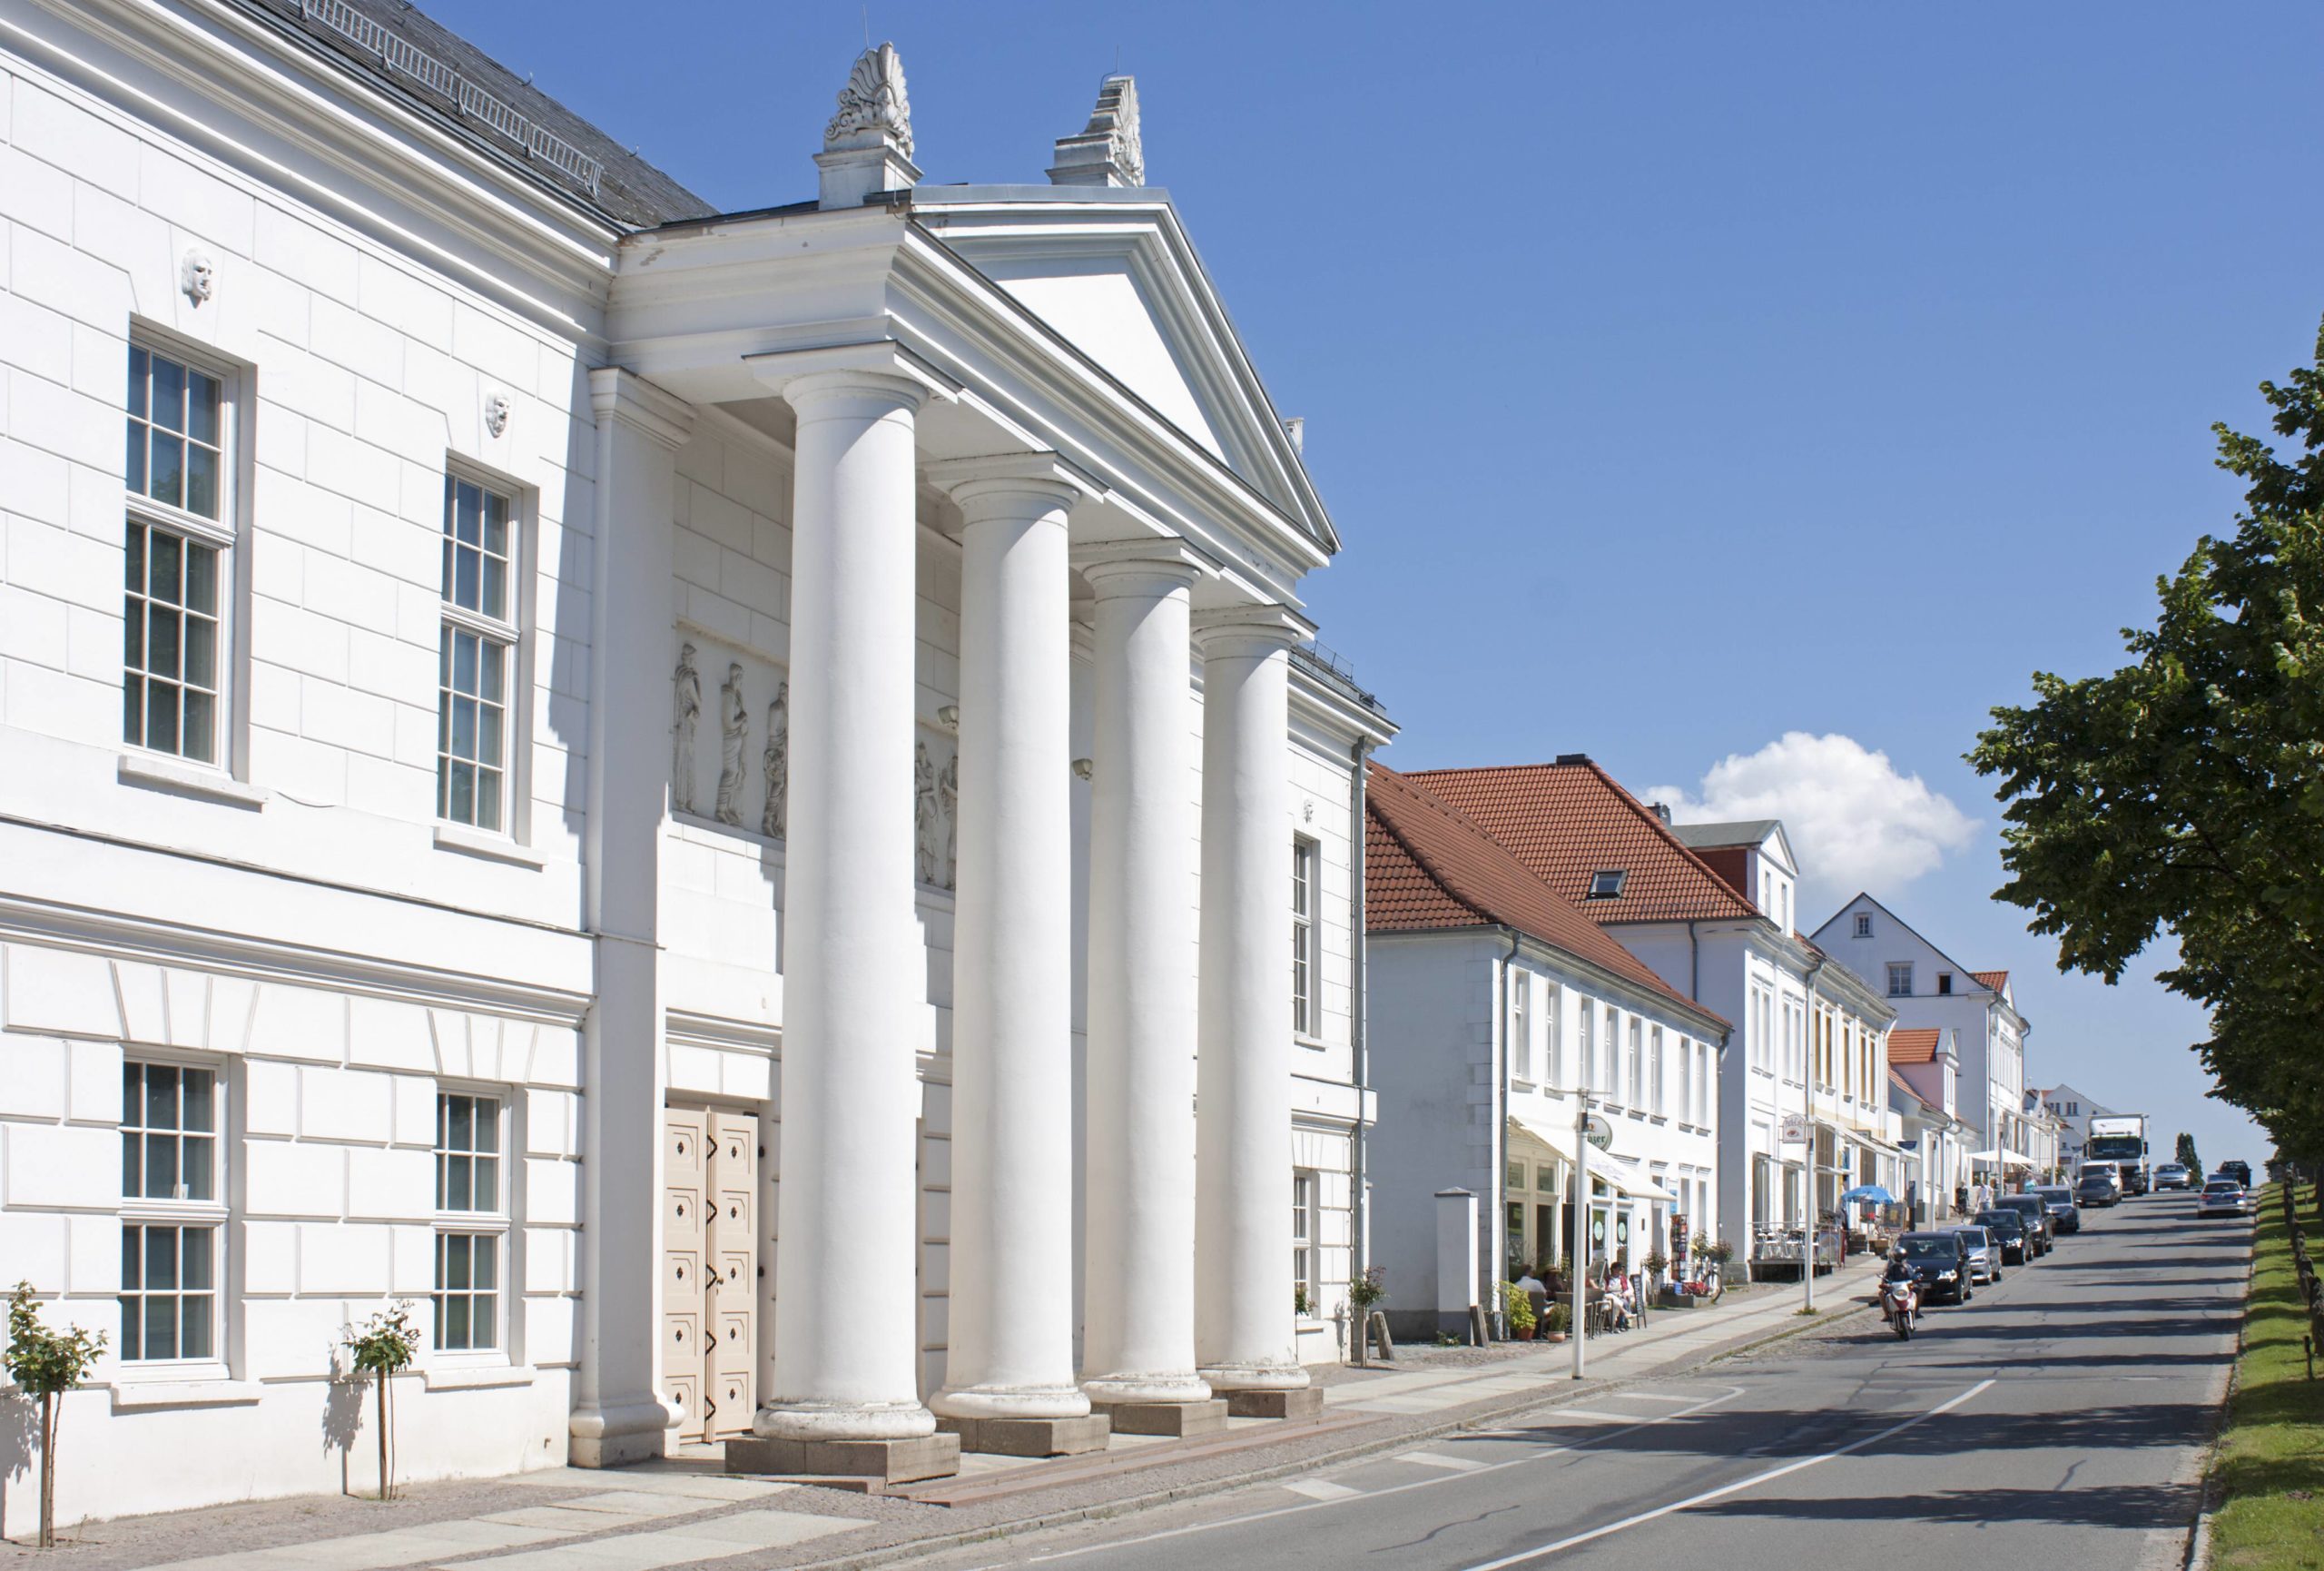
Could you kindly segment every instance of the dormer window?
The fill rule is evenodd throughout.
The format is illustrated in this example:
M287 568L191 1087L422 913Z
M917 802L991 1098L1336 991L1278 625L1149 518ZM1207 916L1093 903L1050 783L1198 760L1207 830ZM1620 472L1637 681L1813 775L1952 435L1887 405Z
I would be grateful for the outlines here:
M1869 913L1857 913L1855 917L1855 936L1858 938L1867 938L1873 936L1873 918Z
M1936 990L1939 995L1949 995L1953 991L1953 978L1950 973L1939 972L1936 978Z
M1588 889L1588 899L1611 899L1620 897L1623 892L1627 875L1626 870L1600 870L1592 874Z

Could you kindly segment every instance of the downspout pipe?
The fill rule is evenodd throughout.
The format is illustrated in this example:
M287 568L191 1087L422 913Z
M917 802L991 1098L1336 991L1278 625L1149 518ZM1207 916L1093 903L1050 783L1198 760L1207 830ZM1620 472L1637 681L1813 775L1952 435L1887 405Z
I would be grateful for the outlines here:
M1495 1198L1491 1216L1482 1219L1486 1249L1481 1251L1480 1297L1493 1325L1500 1325L1499 1273L1502 1256L1489 1248L1493 1234L1504 1227L1507 1210L1507 1141L1509 1076L1512 1057L1509 1040L1510 1005L1513 993L1514 965L1523 937L1515 928L1503 927L1511 945L1500 966L1501 984L1497 991L1497 1016L1492 1035L1494 1045L1491 1093L1492 1118L1490 1145L1492 1167L1487 1191Z
M1370 1096L1368 1064L1368 996L1365 963L1368 945L1367 906L1365 893L1365 855L1369 741L1359 737L1352 750L1353 780L1350 848L1352 894L1351 972L1351 1047L1354 1080L1358 1100L1352 1158L1354 1221L1351 1280L1359 1279L1369 1267L1368 1125L1364 1112ZM1362 1328L1355 1332L1361 1346Z

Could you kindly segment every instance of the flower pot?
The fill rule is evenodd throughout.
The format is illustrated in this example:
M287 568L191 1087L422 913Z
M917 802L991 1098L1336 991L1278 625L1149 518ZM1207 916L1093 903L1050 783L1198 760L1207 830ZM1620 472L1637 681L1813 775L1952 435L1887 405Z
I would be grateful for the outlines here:
M1538 1326L1529 1326L1513 1330L1514 1339L1521 1341L1531 1341L1537 1339Z
M1553 1331L1546 1334L1545 1340L1551 1343L1562 1343L1568 1340L1568 1333L1561 1331Z

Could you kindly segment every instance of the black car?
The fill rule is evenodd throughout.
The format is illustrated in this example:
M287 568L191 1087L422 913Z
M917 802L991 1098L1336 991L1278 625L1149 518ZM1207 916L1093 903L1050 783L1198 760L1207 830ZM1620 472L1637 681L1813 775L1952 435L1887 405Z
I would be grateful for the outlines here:
M2034 1259L2045 1255L2054 1247L2054 1225L2047 1203L2037 1194L2026 1192L1997 1197L1994 1202L1995 1207L2016 1210L2024 1217L2029 1236L2029 1252Z
M1966 1241L1956 1231L1906 1232L1897 1240L1896 1251L1921 1281L1926 1302L1966 1303L1972 1296Z
M2111 1207L2118 1203L2121 1192L2115 1182L2102 1174L2093 1174L2083 1178L2075 1186L2074 1198L2079 1207Z
M2217 1171L2218 1175L2233 1176L2249 1191L2252 1182L2251 1169L2248 1163L2239 1160L2221 1162Z
M2073 1191L2063 1186L2041 1186L2030 1191L2042 1199L2048 1210L2055 1233L2078 1233L2080 1227L2080 1213Z
M1994 1208L1974 1213L1974 1223L1987 1230L1999 1249L2004 1264L2029 1264L2035 1246L2030 1237L2025 1216L2017 1209L1997 1205Z

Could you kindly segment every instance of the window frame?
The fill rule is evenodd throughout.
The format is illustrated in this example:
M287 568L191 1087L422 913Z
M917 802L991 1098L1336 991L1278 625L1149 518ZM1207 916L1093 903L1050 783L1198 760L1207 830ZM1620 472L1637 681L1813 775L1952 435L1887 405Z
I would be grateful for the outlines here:
M140 1048L122 1054L123 1072L157 1068L203 1072L210 1076L212 1164L209 1199L131 1195L123 1184L117 1212L124 1245L133 1229L173 1228L181 1232L179 1280L182 1281L182 1235L190 1229L211 1234L210 1285L199 1294L209 1300L209 1351L193 1357L129 1359L125 1322L114 1344L115 1364L122 1378L136 1381L222 1379L229 1377L227 1345L230 1323L231 1191L228 1064L222 1060ZM148 1131L165 1128L141 1121L133 1122L125 1091L117 1132L124 1143L133 1129L143 1139ZM115 1301L126 1314L126 1299L145 1299L152 1295L141 1274L140 1287L131 1290L124 1280L116 1281ZM183 1112L172 1132L183 1139ZM171 1292L181 1300L189 1296L182 1285Z
M1294 961L1292 996L1294 1035L1303 1042L1321 1043L1320 943L1321 859L1319 840L1295 832L1293 837L1293 930Z
M1873 918L1870 913L1859 912L1855 914L1854 928L1854 936L1857 938L1868 938L1874 936Z
M1913 962L1886 962L1886 997L1912 997L1915 981ZM1900 991L1898 985L1900 979L1904 985Z
M444 461L445 509L437 534L439 553L449 539L458 485L468 484L499 498L507 503L507 619L458 605L439 576L437 690L438 741L433 750L438 765L430 817L441 835L456 838L474 835L490 842L527 845L530 839L530 735L535 688L532 628L535 623L537 499L535 489L510 476L450 453ZM454 756L447 752L445 637L451 629L497 643L505 648L501 778L501 824L495 828L450 816L445 763Z
M1318 1169L1295 1167L1293 1200L1294 1214L1293 1236L1295 1286L1305 1288L1310 1310L1308 1319L1319 1319L1321 1312L1321 1175Z
M495 1365L514 1363L514 1242L517 1233L511 1200L515 1186L511 1168L516 1160L514 1100L507 1086L439 1081L437 1084L437 1129L429 1149L436 1168L438 1201L430 1215L433 1237L430 1299L431 1321L427 1345L431 1360ZM473 1143L464 1150L448 1147L448 1098L494 1103L495 1208L452 1209L443 1203L447 1159L465 1156L471 1161L484 1151ZM473 1285L473 1251L470 1287L455 1290L445 1284L446 1240L454 1237L491 1239L495 1255L495 1281L491 1289L493 1341L489 1346L477 1347L473 1341L474 1305L482 1293ZM441 1333L447 1318L446 1298L457 1290L469 1300L471 1331L468 1347L448 1348Z
M1512 963L1505 967L1507 996L1504 1027L1506 1034L1510 1074L1514 1081L1530 1085L1535 1083L1536 1077L1528 1005L1531 986L1531 973Z
M247 778L248 669L243 649L250 581L248 525L253 486L254 406L252 369L203 343L139 319L132 319L123 344L123 362L141 351L215 380L220 385L218 436L219 515L212 519L131 488L123 455L123 498L118 538L123 554L122 672L116 687L125 701L128 680L126 552L130 528L157 529L218 551L212 757L207 760L129 740L124 728L117 744L126 757L156 760L238 781ZM126 421L151 419L132 415L126 389L116 409L125 446Z

